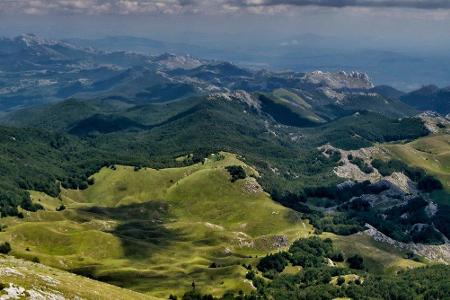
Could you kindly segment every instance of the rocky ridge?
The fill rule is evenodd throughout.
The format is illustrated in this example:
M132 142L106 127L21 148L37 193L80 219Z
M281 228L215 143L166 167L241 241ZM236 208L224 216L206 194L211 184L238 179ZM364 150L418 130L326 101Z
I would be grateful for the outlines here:
M367 74L354 71L349 73L342 71L334 73L330 72L316 71L312 71L314 72L306 73L302 79L306 82L314 85L323 86L327 87L333 90L346 89L370 89L374 87L374 85Z
M435 134L438 133L450 133L450 115L444 116L436 112L432 111L427 111L418 115L419 118L423 121L425 126L430 132Z
M387 236L379 231L374 227L369 224L366 224L367 230L357 234L363 234L372 237L375 241L390 245L398 249L410 251L417 255L422 256L429 260L446 264L450 264L450 244L446 243L442 245L428 245L413 243L405 243L399 242Z

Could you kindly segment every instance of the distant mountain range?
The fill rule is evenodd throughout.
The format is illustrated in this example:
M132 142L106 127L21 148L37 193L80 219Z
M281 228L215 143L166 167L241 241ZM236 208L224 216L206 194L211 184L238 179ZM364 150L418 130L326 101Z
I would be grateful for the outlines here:
M429 85L422 88L418 90L402 96L400 98L403 102L416 108L419 110L428 110L435 111L442 114L450 114L450 87L444 88L441 89L434 85Z
M110 51L133 51L144 54L158 55L165 52L174 53L178 55L190 54L197 57L230 61L247 66L280 70L291 70L303 72L309 72L319 69L332 72L358 70L368 72L377 84L387 84L403 90L410 91L425 84L433 83L442 86L448 85L450 81L450 55L442 54L437 55L415 53L410 51L400 51L384 50L375 44L371 47L362 48L357 45L352 45L352 41L344 41L328 37L312 35L304 35L290 39L277 42L242 45L234 48L232 42L204 42L200 45L189 43L164 42L159 40L126 36L114 36L97 39L68 39L67 42L84 47L90 47Z
M180 296L196 284L203 291L214 290L219 297L226 292L239 293L236 299L268 296L274 299L311 299L325 291L331 291L330 297L377 297L381 280L396 298L407 282L411 288L448 276L441 272L422 282L399 269L450 262L449 145L450 122L448 89L429 86L408 94L388 85L376 85L368 74L360 71L279 71L250 68L232 62L171 53L153 55L88 47L24 34L13 39L0 39L0 213L2 217L0 227L0 252L33 261L33 268L44 268L39 262L98 280L166 299L173 293ZM73 283L67 274L36 270L37 275L50 273L59 280L57 286L45 276L45 290L41 280L29 280L21 262L1 258L0 263L9 266L0 289L35 295L71 296ZM118 294L112 290L110 298L148 298L135 293ZM345 283L345 276L358 276L359 284ZM442 292L440 298L447 294L438 281L430 289ZM406 276L401 284L393 278L391 274ZM318 292L303 298L300 293L307 290ZM289 292L277 296L277 285ZM411 292L405 299L415 298Z
M316 71L304 73L289 71L283 72L249 69L227 62L199 59L186 55L165 54L153 56L128 52L112 52L72 45L66 42L43 39L33 35L23 35L12 39L0 38L0 96L0 110L4 111L60 101L72 97L83 99L96 98L115 98L134 103L150 103L163 102L195 96L204 96L214 93L227 93L242 90L252 94L263 93L266 100L287 108L303 115L314 116L312 123L318 123L361 110L366 110L385 113L391 116L405 116L417 113L415 109L422 110L435 110L438 105L441 113L448 114L448 94L445 89L428 100L429 96L420 91L406 94L388 86L375 86L366 74L355 72L328 72ZM411 108L403 103L411 104Z

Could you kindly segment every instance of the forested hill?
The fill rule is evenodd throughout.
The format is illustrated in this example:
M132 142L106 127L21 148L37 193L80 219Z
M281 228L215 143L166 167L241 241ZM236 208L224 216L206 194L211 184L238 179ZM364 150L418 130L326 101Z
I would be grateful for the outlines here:
M60 182L64 187L87 187L88 177L102 166L115 163L152 166L165 166L174 164L173 158L188 153L227 150L243 155L271 177L270 168L278 168L284 173L295 172L303 179L299 186L315 185L323 172L325 180L333 182L338 180L329 174L333 164L317 155L316 147L328 142L339 147L356 148L370 145L374 142L382 142L413 138L428 134L419 119L390 120L373 113L360 113L311 129L278 126L269 113L255 109L239 101L200 99L189 99L160 106L153 104L128 108L118 108L102 114L110 104L104 101L96 102L70 100L44 109L28 110L30 117L22 120L24 129L2 127L1 132L2 136L3 192L7 205L3 206L4 214L16 214L15 205L27 198L24 193L16 191L34 189L57 196ZM317 162L312 170L310 163L311 158ZM31 127L42 129L27 129Z
M386 86L376 87L367 74L359 72L284 72L248 69L229 62L213 61L167 54L156 56L85 49L62 42L27 35L0 41L0 133L0 252L52 266L153 296L189 299L293 299L379 298L390 299L445 299L448 290L446 265L426 266L438 263L450 263L450 168L449 149L450 119L435 112L422 112L431 108L445 113L445 90L430 88L408 94ZM16 279L20 278L0 266L0 276L7 273ZM0 298L4 289L2 276L0 280ZM421 98L432 94L426 104Z

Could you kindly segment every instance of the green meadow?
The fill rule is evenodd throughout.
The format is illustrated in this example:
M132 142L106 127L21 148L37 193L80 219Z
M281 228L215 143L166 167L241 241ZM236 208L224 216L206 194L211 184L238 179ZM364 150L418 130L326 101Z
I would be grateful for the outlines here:
M204 163L178 168L156 169L125 166L105 167L92 177L94 184L83 190L64 190L58 199L38 192L31 192L33 200L46 208L35 213L25 212L25 219L9 217L1 220L7 227L0 235L0 240L10 241L13 249L12 255L28 260L37 259L47 265L72 272L159 298L166 298L171 294L182 295L195 282L196 288L220 297L227 291L237 291L251 292L254 288L245 277L247 270L242 264L257 265L258 257L287 248L294 240L310 236L314 231L313 227L297 213L276 203L257 183L258 172L231 153L223 153L209 157ZM359 253L369 260L371 269L381 269L385 266L395 269L422 265L402 258L402 253L397 253L370 242L368 237L355 235L350 237L332 236L338 247L348 254ZM238 164L246 170L247 178L231 182L231 177L225 167ZM62 203L66 209L61 210Z
M306 220L300 219L296 213L271 200L256 182L257 172L231 154L223 153L222 155L212 156L203 164L159 170L147 168L136 170L132 167L118 166L114 169L104 168L93 176L95 183L85 190L64 190L58 200L41 193L32 192L33 201L43 204L46 210L35 213L26 213L25 219L7 218L4 222L8 227L0 236L1 240L9 240L13 247L13 255L29 259L37 256L42 263L152 295L165 298L171 293L182 294L195 282L197 287L207 289L217 296L227 291L251 291L252 285L245 279L246 269L240 265L254 262L258 256L287 246L288 242L309 235L313 230ZM225 166L242 165L249 177L232 183ZM65 206L66 210L56 211L61 204Z
M391 154L394 158L402 160L412 166L420 167L429 173L439 178L444 187L444 190L434 192L432 196L438 201L443 201L447 204L450 204L448 201L450 192L450 135L446 134L441 134L424 137L405 144L388 144L384 146Z

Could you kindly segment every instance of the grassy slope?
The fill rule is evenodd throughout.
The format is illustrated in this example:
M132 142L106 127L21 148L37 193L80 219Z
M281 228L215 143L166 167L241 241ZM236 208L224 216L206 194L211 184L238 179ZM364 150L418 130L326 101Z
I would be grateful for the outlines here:
M255 261L250 256L262 255L273 249L276 236L286 235L290 241L306 235L312 230L309 224L295 217L294 213L274 202L262 191L250 192L246 189L256 181L251 177L231 184L225 165L244 164L227 153L224 160L210 161L203 165L160 170L146 169L135 171L131 167L119 166L117 170L103 169L94 176L97 183L84 191L64 191L61 197L68 208L62 212L57 212L53 209L58 206L58 201L40 193L33 193L33 199L44 204L49 210L31 214L22 221L11 218L7 219L8 229L0 234L0 240L9 240L13 246L13 255L30 259L37 255L43 263L69 270L75 270L118 285L149 293L155 296L166 297L172 292L180 294L190 287L191 282L195 280L199 288L206 287L215 294L221 294L228 290L250 290L251 286L244 280L246 271L240 264ZM109 207L112 212L103 214L87 210L95 204ZM214 269L208 267L213 261L223 267ZM254 170L246 165L247 173L257 175ZM146 216L139 215L145 210ZM166 204L168 209L161 209Z
M364 258L365 266L369 271L381 273L384 271L393 272L406 268L412 268L424 266L425 264L408 259L404 259L405 255L404 251L394 249L388 245L377 242L368 236L360 234L356 234L349 236L340 236L329 233L325 233L322 237L328 237L333 240L337 248L342 250L346 257L349 257L355 254L359 254Z
M171 293L181 294L189 288L194 279L199 289L219 295L229 290L251 291L252 287L245 279L246 269L240 266L244 263L256 265L258 257L275 250L274 243L278 242L281 235L288 237L290 241L307 236L312 232L312 227L306 222L299 219L296 213L275 203L261 190L251 188L256 181L251 177L231 183L225 166L238 164L245 167L247 174L258 176L257 172L229 153L224 160L209 159L204 165L199 164L187 167L156 170L147 168L136 171L131 167L118 166L116 170L105 168L94 176L96 183L85 191L64 190L61 198L68 209L61 212L54 211L61 201L41 193L32 192L33 200L42 204L47 210L29 214L22 220L8 217L5 222L8 226L5 232L0 232L0 240L11 241L14 255L29 260L36 256L45 264L91 276L100 280L158 297L165 298ZM383 248L360 236L333 237L346 254L360 253L370 262L369 267L373 270L381 270L383 266L395 269L407 266L417 266L413 262L402 259L402 254ZM213 261L221 267L208 268ZM91 209L96 205L101 205L102 209Z
M61 296L70 299L96 299L100 300L115 299L128 299L132 300L145 299L157 299L150 296L141 294L114 286L96 281L43 265L18 259L8 256L0 255L0 282L9 288L10 283L15 287L21 287L25 289L24 296L30 296L30 293L39 294L44 299L60 299ZM0 291L0 298L7 293L4 291Z
M310 104L309 104L298 95L285 89L278 89L273 91L272 95L274 96L277 103L286 105L287 106L300 116L301 116L310 121L318 124L326 122L316 114Z
M440 179L446 190L434 193L435 198L443 200L450 194L450 135L446 134L441 135L436 135L420 138L412 142L405 144L389 144L384 146L394 157L404 161L410 165L419 167L436 176Z

